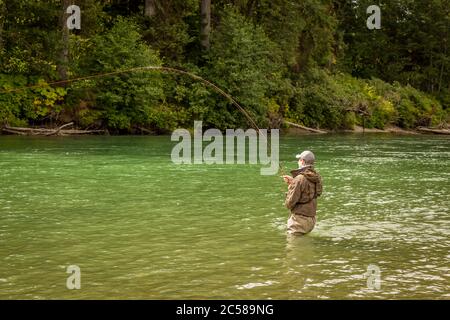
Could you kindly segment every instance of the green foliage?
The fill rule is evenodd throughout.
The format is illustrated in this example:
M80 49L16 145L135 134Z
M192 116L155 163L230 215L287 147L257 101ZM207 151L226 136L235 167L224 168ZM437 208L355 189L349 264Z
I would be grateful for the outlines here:
M21 121L21 112L24 106L32 104L32 98L25 93L18 94L14 93L4 93L0 95L0 125L6 124L13 125L19 125L24 123L24 121ZM27 81L26 77L22 76L11 76L0 74L0 90L11 90L17 87L22 87L26 85Z
M0 15L4 15L4 22L0 24L0 49L3 48L0 52L0 72L11 74L20 74L30 76L38 76L48 80L57 78L57 74L56 70L60 58L61 38L60 25L61 1L51 0L42 1L22 0L6 1L3 9L0 5Z
M300 79L296 85L296 91L291 101L291 106L285 115L287 118L311 127L335 129L347 129L353 127L352 117L346 115L346 110L351 108L358 103L351 93L355 88L354 83L343 81L346 79L340 79L334 78L324 71L318 69L314 69Z
M27 120L35 120L39 121L55 119L61 112L66 90L60 87L50 87L44 80L39 79L34 83L30 83L26 76L13 76L0 74L0 89L7 91L0 95L0 123L12 125L24 125ZM26 86L40 86L32 89L22 89Z
M412 128L418 126L434 126L442 124L446 122L448 116L438 101L433 97L417 90L410 86L401 87L398 83L392 87L397 91L400 98L398 113L398 125L407 128Z
M203 84L188 77L146 71L117 74L70 83L63 87L47 85L66 76L72 78L119 71L137 67L166 65L192 72L209 80L234 97L261 127L281 127L283 117L307 126L337 130L350 129L357 125L379 128L395 125L405 128L446 125L450 119L450 60L448 52L448 28L450 20L446 1L382 0L377 3L382 9L382 30L367 30L367 7L375 3L368 0L306 0L300 1L278 0L213 0L211 46L209 52L200 46L200 10L198 0L156 0L153 16L144 16L145 1L78 0L76 4L82 8L82 30L72 30L68 39L64 38L61 25L63 14L60 0L0 0L0 124L21 125L45 125L73 121L80 127L106 128L118 133L140 132L144 128L160 133L166 133L178 127L191 127L193 120L203 120L206 126L221 128L249 127L248 121L228 100ZM39 84L32 89L22 88Z
M221 23L212 34L211 41L211 48L206 57L206 64L202 70L202 75L230 94L245 107L247 111L260 122L267 114L267 101L270 91L281 84L283 68L281 64L280 57L277 47L265 34L262 28L253 24L231 8L226 8L221 17ZM219 128L241 126L248 125L244 117L238 113L235 107L230 105L222 96L214 101L205 100L216 108L208 108L205 120L210 124Z
M78 98L79 103L88 103L96 112L82 113L80 121L86 124L95 122L102 119L105 125L113 129L131 129L133 124L146 125L151 123L154 112L154 108L158 108L163 98L161 76L155 72L147 71L138 71L96 79L87 83L89 90L81 90L81 94ZM119 18L110 30L93 38L82 58L83 63L81 67L87 74L112 72L120 70L126 70L137 67L154 66L162 65L158 54L142 42L138 27L133 21ZM74 95L80 95L80 88L74 88ZM94 115L99 115L99 119L95 119Z
M336 59L342 45L337 30L337 21L330 1L316 0L289 1L285 0L242 0L238 1L222 0L215 3L217 13L223 11L228 5L232 5L239 10L241 14L252 19L255 24L261 26L269 38L278 45L284 63L295 72L303 71L310 67L317 66L330 67L336 63Z
M416 88L441 97L448 94L450 79L450 63L448 47L450 22L449 7L448 1L440 0L427 1L405 0L383 0L376 3L371 0L360 0L358 1L334 1L341 31L345 34L344 40L347 45L345 57L341 62L343 68L358 77L369 78L376 77L391 83L397 81L404 85L410 84ZM382 11L381 30L369 30L366 26L367 15L366 10L368 5L378 4Z
M413 128L419 126L433 126L445 123L448 115L439 102L434 98L409 86L403 86L399 84L391 85L378 79L366 80L357 79L345 74L331 75L322 71L314 70L297 85L297 90L291 101L291 106L284 115L288 118L308 126L335 129L351 129L355 125L364 125L369 128L376 128L383 129L389 125L395 125L405 128Z
M136 17L142 26L142 36L145 41L166 58L166 62L173 65L183 63L189 56L196 58L199 54L198 46L195 46L200 26L198 17L199 11L199 2L196 0L175 0L170 1L160 1L156 7L157 13L154 17L143 17L139 15Z

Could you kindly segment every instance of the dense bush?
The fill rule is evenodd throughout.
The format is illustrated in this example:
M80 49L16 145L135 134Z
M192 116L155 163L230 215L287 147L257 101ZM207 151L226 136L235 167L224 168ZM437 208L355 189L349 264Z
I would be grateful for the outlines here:
M163 101L162 82L161 76L157 73L149 71L139 71L113 75L86 81L84 86L77 83L71 92L71 99L78 101L76 113L81 124L88 126L98 122L111 129L124 130L130 130L133 125L157 125L154 115L157 110L161 110L160 105ZM81 69L87 74L107 73L121 70L125 71L136 67L155 66L162 65L157 53L141 41L138 26L130 20L119 18L110 30L94 37L87 47L81 60L82 62ZM89 111L85 111L85 106L89 106Z
M19 75L13 76L4 74L0 74L0 90L4 90L7 92L0 94L0 124L7 124L11 126L20 125L27 125L27 120L32 120L37 124L41 123L46 124L57 120L60 113L63 107L62 103L66 94L66 89L59 87L50 87L44 80L40 79L34 81L25 76ZM30 89L24 88L30 85L38 85L38 87Z
M230 94L243 105L256 121L260 123L264 122L268 111L268 102L271 91L278 91L283 84L281 81L283 69L280 56L277 47L266 35L261 27L256 26L230 7L222 13L220 26L212 33L211 48L206 57L206 63L202 70L202 75ZM203 105L205 112L204 117L208 123L218 128L222 128L248 125L244 117L222 97L216 97L207 99L201 98L208 105ZM200 100L196 103L201 105Z
M433 126L448 122L448 115L439 102L434 98L409 86L402 86L397 83L391 85L378 79L367 80L357 79L345 74L339 74L331 75L321 70L313 70L298 83L296 91L291 100L290 107L285 114L285 117L308 126L331 129L351 129L355 125L364 125L369 128L376 128L383 129L388 125L395 125L405 128L413 128L419 126Z

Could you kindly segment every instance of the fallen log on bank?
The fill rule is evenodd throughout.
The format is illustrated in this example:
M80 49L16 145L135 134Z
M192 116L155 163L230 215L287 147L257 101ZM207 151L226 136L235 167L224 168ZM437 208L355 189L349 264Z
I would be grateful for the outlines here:
M141 131L141 133L146 133L150 135L156 135L156 132L145 128L140 126L137 126L135 127L136 129Z
M72 122L65 124L61 126L53 132L46 134L46 136L57 135L59 134L61 130L67 127L72 126L73 126L74 123Z
M18 131L6 128L2 128L2 131L12 134L19 135L27 135L27 133L26 132Z
M450 135L450 129L438 129L434 128L418 127L417 130L421 132L428 133L439 134Z
M73 125L73 122L62 125L58 128L54 129L42 128L35 128L15 127L11 127L7 125L2 128L1 131L11 134L35 136L33 135L42 136L50 136L57 135L61 136L70 135L75 135L98 134L104 134L107 132L104 130L89 130L67 129L63 129Z
M284 124L285 123L291 126L305 130L311 132L315 133L324 134L328 132L322 130L311 128L301 125L284 120Z

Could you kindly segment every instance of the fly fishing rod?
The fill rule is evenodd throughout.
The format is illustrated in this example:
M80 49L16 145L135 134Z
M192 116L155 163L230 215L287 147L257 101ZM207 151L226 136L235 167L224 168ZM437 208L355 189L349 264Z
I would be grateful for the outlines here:
M190 72L169 67L159 66L146 66L144 67L138 67L122 70L104 73L100 73L93 75L51 82L43 84L39 84L10 89L6 89L0 90L0 93L10 93L23 91L23 90L40 88L48 86L54 86L76 82L86 80L117 75L141 71L160 71L164 72L182 74L201 82L207 86L214 89L217 92L229 100L247 119L254 128L257 129L261 135L262 133L256 123L245 109L229 94L210 81Z
M43 84L28 85L23 87L8 89L0 89L0 93L11 93L20 92L26 90L40 88L50 86L56 86L76 82L117 75L143 71L157 71L178 74L190 77L191 78L202 83L227 99L244 115L251 126L262 136L267 139L265 135L247 111L229 94L212 82L202 77L190 72L183 70L170 67L158 66L146 66L142 67L137 67L105 73L100 73L92 75L51 82ZM285 173L284 169L279 162L279 169L282 175Z

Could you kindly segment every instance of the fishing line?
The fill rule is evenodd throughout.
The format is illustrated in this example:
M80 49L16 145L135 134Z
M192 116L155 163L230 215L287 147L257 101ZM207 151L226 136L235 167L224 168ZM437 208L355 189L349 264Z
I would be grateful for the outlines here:
M6 89L0 90L0 93L8 93L19 92L24 90L31 89L40 88L48 86L53 86L75 82L80 81L93 79L97 78L104 77L139 71L153 71L151 70L175 73L186 75L196 80L200 81L207 86L214 89L217 92L229 100L247 119L250 123L260 134L264 135L259 128L256 123L251 117L247 111L229 94L210 81L192 73L182 70L168 67L158 66L147 66L145 67L137 67L124 70L117 71L105 73L101 73L93 75L46 83L26 86L19 88L10 89Z
M187 76L202 83L208 87L209 87L230 101L246 118L251 126L258 131L258 133L266 139L267 138L248 112L229 94L210 81L190 72L175 68L160 66L147 66L143 67L139 67L129 68L129 69L97 74L69 79L56 81L43 84L38 84L10 89L0 89L0 93L14 93L23 91L23 90L40 88L50 86L54 86L87 80L116 75L141 71L158 71L179 74ZM279 162L279 168L283 176L284 174L284 169Z

